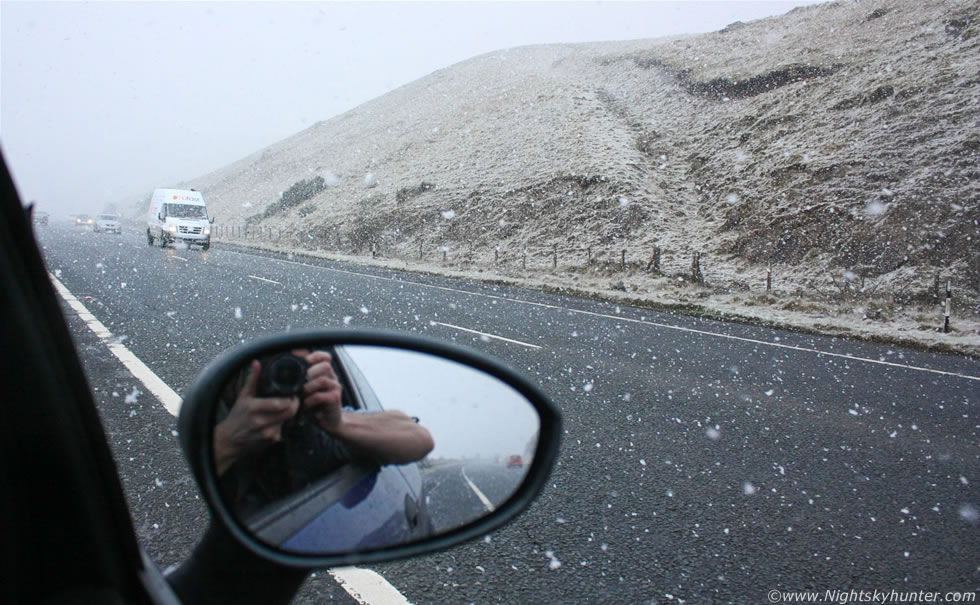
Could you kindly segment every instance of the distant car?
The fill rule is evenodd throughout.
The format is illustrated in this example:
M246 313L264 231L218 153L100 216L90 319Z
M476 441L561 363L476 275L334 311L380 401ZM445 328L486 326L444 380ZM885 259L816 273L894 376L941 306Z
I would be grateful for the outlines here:
M511 455L508 459L507 464L507 468L523 468L523 461L521 455Z
M117 234L121 234L121 225L118 216L110 214L101 214L97 216L93 225L93 230L96 232L112 232Z
M44 211L35 210L32 214L34 224L47 225L49 220L49 214Z
M94 221L89 215L85 214L79 214L75 216L74 223L76 227L89 227L93 225Z

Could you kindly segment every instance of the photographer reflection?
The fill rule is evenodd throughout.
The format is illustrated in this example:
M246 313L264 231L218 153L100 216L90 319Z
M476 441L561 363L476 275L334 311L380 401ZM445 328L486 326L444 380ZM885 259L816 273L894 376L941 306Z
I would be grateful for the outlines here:
M354 462L368 465L405 464L420 460L434 448L430 432L414 419L399 411L363 412L343 406L343 389L332 365L332 356L329 352L300 350L268 359L254 360L227 386L220 403L213 436L215 465L224 495L244 519L267 504L301 489L345 464Z

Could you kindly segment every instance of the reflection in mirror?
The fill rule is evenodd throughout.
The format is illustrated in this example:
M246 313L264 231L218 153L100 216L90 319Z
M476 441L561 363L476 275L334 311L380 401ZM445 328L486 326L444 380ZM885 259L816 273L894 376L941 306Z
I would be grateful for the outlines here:
M287 551L314 554L361 552L410 543L460 527L492 512L514 492L527 472L536 448L541 423L536 410L524 396L502 380L460 363L420 352L379 346L351 345L287 351L253 360L228 382L216 407L213 452L222 498L247 529L267 544Z

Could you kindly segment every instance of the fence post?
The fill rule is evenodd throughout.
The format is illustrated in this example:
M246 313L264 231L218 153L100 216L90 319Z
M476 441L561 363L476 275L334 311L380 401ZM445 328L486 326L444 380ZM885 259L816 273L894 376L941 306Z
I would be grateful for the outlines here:
M946 298L944 322L943 332L948 333L950 329L951 297L952 299L951 288L951 280L947 280L946 285Z
M587 250L588 254L587 266L591 266L592 264L592 248L590 245Z
M420 239L419 246L419 260L422 260L423 258L423 244L421 240Z
M553 244L553 268L557 268L558 260L558 248L557 244Z
M767 293L771 292L772 288L772 268L770 263L767 268L766 285L766 291Z
M697 283L703 283L704 280L700 265L701 252L694 252L692 259L691 276L693 281Z
M624 272L626 269L626 249L623 249L621 255L621 267Z
M524 247L522 257L522 268L526 270L527 253L527 249L528 248Z
M499 262L499 245L495 247L494 252L494 261L495 263Z
M444 247L442 251L443 255L443 262L445 263L447 260L447 254L448 252L446 248Z
M659 246L655 246L649 263L648 262L647 271L652 270L657 273L661 273L661 249Z

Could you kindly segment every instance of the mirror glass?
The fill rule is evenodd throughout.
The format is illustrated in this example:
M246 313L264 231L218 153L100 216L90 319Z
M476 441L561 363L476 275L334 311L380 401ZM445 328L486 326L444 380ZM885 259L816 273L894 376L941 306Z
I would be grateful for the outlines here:
M510 497L525 477L537 445L541 418L531 403L518 391L500 379L463 364L421 352L380 346L340 345L267 354L241 368L226 385L216 409L212 446L221 497L243 526L266 544L290 552L312 554L363 552L415 542L443 533L485 516Z

